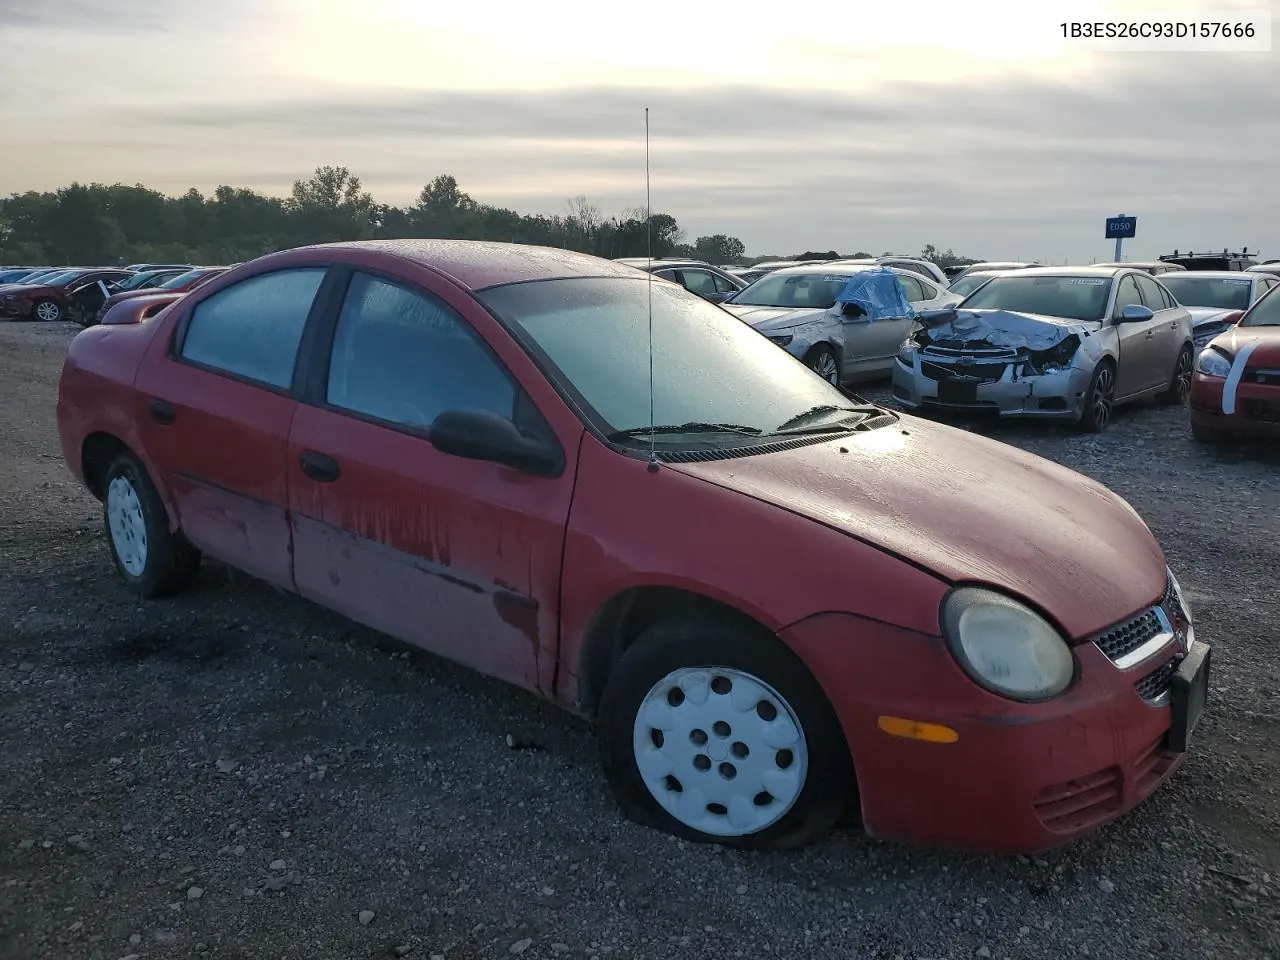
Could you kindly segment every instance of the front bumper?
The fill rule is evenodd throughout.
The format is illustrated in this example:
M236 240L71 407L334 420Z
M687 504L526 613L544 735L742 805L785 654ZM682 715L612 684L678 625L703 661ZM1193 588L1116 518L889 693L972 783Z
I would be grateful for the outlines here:
M917 350L909 366L899 357L895 362L892 376L893 394L896 401L908 409L926 411L930 409L940 410L997 413L1001 415L1075 421L1080 418L1091 372L1072 366L1056 372L1034 375L1021 374L1021 363L1002 364L1003 369L987 372L977 377L966 377L952 371L952 364L926 359Z
M1189 405L1191 421L1199 426L1226 433L1232 432L1261 437L1280 437L1280 376L1273 385L1270 375L1265 383L1256 380L1239 382L1235 387L1231 413L1224 412L1224 397L1227 382L1221 378L1208 377L1197 372L1193 376ZM1259 375L1252 367L1248 372L1255 377Z
M1116 819L1140 804L1180 766L1184 755L1169 750L1172 712L1168 696L1161 695L1184 641L1174 638L1123 670L1092 641L1075 647L1077 680L1065 695L1045 704L1019 704L983 691L962 672L941 640L842 614L825 614L803 621L781 634L808 663L828 693L845 732L857 776L864 828L871 836L999 854L1032 854L1063 845ZM892 737L878 727L882 715L944 725L959 734L952 744Z
M0 319L11 320L23 320L30 319L32 315L32 304L27 301L14 301L12 302L0 302Z

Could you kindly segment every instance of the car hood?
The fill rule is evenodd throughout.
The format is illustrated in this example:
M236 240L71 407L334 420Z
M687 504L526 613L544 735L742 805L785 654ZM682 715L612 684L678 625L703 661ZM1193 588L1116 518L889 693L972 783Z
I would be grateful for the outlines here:
M669 467L803 516L871 544L950 581L986 584L1025 599L1054 617L1070 637L1079 640L1123 620L1159 598L1165 587L1166 567L1162 549L1138 514L1122 498L1097 482L1054 463L993 439L913 417L903 417L901 423L834 440L761 455ZM849 570L850 590L857 590L857 570Z
M56 295L64 292L62 288L36 284L8 284L0 286L0 295L11 295L30 296L40 294L49 294Z
M828 310L813 308L784 308L765 306L741 305L730 303L721 306L759 331L766 333L783 330L820 320L825 316Z
M1234 358L1244 349L1252 348L1247 362L1248 366L1265 365L1280 365L1280 326L1266 327L1244 327L1234 326L1211 341L1210 345L1225 352Z
M1098 330L1102 324L1046 315L990 309L963 309L953 312L931 313L938 321L929 323L926 333L929 341L957 341L967 343L1042 350L1051 348L1072 334L1085 335Z
M1240 312L1230 309L1207 307L1187 307L1194 328L1208 323L1218 321L1230 314Z

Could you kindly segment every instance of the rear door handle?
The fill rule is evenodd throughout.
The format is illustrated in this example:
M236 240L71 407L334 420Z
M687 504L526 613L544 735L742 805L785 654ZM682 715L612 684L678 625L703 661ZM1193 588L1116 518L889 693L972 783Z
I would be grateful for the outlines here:
M300 455L300 465L304 474L315 481L327 483L336 481L340 476L340 467L337 461L330 457L321 453L307 450Z
M152 420L158 424L165 425L170 425L175 421L176 415L174 409L171 404L166 401L159 399L154 399L149 403L148 410L149 414Z
M1145 336L1147 339L1151 339L1154 335L1154 331L1149 329Z

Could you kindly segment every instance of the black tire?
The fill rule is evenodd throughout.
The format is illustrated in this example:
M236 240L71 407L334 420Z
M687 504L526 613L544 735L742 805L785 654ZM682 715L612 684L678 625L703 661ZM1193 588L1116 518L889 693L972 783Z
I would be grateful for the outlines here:
M146 598L158 598L178 593L190 585L198 573L201 557L200 552L190 545L180 531L170 531L166 510L143 465L130 453L122 453L109 467L102 485L104 526L113 563L128 588L135 593ZM141 565L122 558L117 533L113 532L113 510L127 502L126 488L118 484L125 484L135 495L145 532Z
M1165 391L1157 396L1157 403L1166 406L1185 406L1189 400L1192 376L1193 356L1191 345L1185 345L1180 353L1169 384Z
M819 344L810 350L803 360L806 365L835 386L840 386L840 362L834 350L828 344Z
M1215 444L1220 442L1226 438L1226 432L1215 428L1198 424L1193 421L1191 424L1191 433L1194 440L1199 443L1206 444Z
M37 300L32 306L31 315L32 320L47 322L57 322L64 319L64 312L61 307L56 301L49 299ZM45 315L41 316L41 310L45 310Z
M1102 360L1097 366L1086 391L1083 409L1077 426L1086 433L1102 433L1110 422L1114 403L1115 381L1115 367L1110 360Z
M604 769L615 798L625 814L637 822L693 841L714 842L743 849L776 850L800 847L825 835L838 821L848 805L854 785L852 764L840 725L822 689L799 658L772 635L713 617L660 623L644 631L616 665L604 692L597 723ZM803 781L791 807L756 832L726 837L697 829L678 820L660 804L642 778L633 746L637 716L651 690L675 670L704 667L715 680L715 667L746 674L773 688L795 717L805 740L807 759ZM760 793L752 803L758 810L769 803L767 790ZM784 749L769 759L782 770ZM686 778L699 777L692 765L705 757L694 757ZM680 734L695 743L693 730ZM722 776L718 770L707 770L707 776ZM726 694L708 692L708 698Z

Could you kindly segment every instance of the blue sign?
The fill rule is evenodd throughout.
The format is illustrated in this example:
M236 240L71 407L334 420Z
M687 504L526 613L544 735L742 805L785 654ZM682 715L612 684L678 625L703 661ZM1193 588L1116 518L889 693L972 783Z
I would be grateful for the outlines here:
M1105 219L1105 239L1130 239L1136 237L1136 217L1122 216Z

